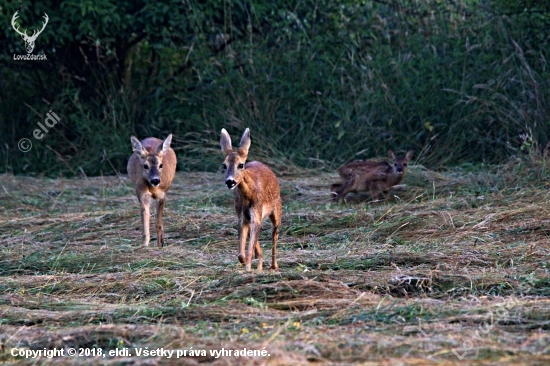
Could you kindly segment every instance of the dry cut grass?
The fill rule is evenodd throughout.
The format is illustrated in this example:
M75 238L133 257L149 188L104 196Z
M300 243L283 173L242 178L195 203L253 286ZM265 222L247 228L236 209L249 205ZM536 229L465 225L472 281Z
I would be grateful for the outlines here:
M368 196L350 195L346 205L331 203L328 188L337 175L310 171L281 177L284 206L278 272L248 273L238 264L236 218L232 205L232 194L225 189L220 174L180 173L168 197L165 222L167 247L140 247L139 211L130 182L124 176L74 179L40 179L3 175L0 179L0 361L8 363L73 364L175 364L176 360L158 356L142 357L133 356L32 359L11 356L13 347L32 350L75 347L101 347L104 351L145 347L175 350L206 350L206 356L180 358L182 364L212 363L217 365L400 364L544 365L550 363L550 275L550 224L549 191L544 180L526 184L510 168L502 167L498 174L454 172L437 173L413 166L391 202L369 203ZM267 349L270 357L212 357L209 350ZM260 240L269 262L269 233L267 220Z

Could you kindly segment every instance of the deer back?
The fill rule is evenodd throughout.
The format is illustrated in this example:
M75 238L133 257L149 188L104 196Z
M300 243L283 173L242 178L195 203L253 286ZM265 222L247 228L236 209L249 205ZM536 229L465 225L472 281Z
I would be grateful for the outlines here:
M338 172L341 177L346 180L350 180L357 177L361 177L366 180L381 180L386 179L393 170L392 166L386 162L362 161L357 161L345 165L338 169Z

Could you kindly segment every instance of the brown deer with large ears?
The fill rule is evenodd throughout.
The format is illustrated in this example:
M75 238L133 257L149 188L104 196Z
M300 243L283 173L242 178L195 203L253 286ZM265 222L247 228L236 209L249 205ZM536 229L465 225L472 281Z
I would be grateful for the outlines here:
M150 240L150 207L152 200L157 200L157 244L159 248L163 246L164 242L164 233L162 221L163 211L165 205L166 193L169 189L174 179L177 163L177 159L175 153L170 147L172 136L171 134L163 141L153 137L147 138L140 142L136 137L132 136L131 139L132 147L134 152L128 162L127 168L129 177L135 185L136 192L140 205L142 226L143 228L143 245L148 247Z
M278 179L269 167L259 162L246 162L251 141L248 127L242 135L239 148L235 151L233 150L230 137L224 128L221 132L221 148L225 158L223 165L225 172L225 183L229 189L234 190L234 203L239 222L239 260L250 272L253 252L259 260L257 270L262 272L263 262L263 256L259 241L259 235L263 219L268 217L272 223L272 264L271 269L278 269L276 258L276 248L278 237L278 229L281 223L282 211L282 204ZM246 241L249 234L250 236L248 249L245 253Z

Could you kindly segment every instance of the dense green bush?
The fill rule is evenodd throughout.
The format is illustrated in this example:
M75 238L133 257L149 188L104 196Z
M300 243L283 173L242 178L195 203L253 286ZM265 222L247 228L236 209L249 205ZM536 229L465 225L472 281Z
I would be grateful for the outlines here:
M502 161L528 147L531 153L547 141L550 124L550 72L548 68L550 9L545 1L473 0L437 1L388 0L368 1L307 0L257 3L245 1L96 1L51 1L10 3L0 6L0 21L9 25L14 11L19 10L21 28L39 27L43 13L48 12L50 22L38 39L35 53L46 53L48 61L14 61L11 55L24 53L23 42L11 28L3 27L0 77L0 137L2 160L1 170L21 173L68 174L109 174L124 170L130 150L129 135L163 137L172 131L182 170L216 170L220 163L219 131L224 126L236 139L246 126L251 128L253 141L252 156L270 161L282 170L287 165L334 168L346 161L384 155L388 147L396 150L415 149L420 162L434 168L449 164ZM32 132L50 109L63 119L40 141L32 139ZM30 152L21 153L16 143L25 136L34 144Z

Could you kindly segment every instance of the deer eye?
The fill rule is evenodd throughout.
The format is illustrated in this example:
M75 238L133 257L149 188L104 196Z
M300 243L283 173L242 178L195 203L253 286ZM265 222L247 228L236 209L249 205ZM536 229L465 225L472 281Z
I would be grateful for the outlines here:
M163 166L163 164L160 164L159 167L161 170Z
M227 169L227 165L224 163L223 162L222 167L223 169Z
M407 166L407 163L403 163L403 166Z
M148 165L146 163L145 165L144 163L143 168L147 170L148 169L149 169Z
M238 169L243 169L244 167L244 163L243 165L242 163L238 165Z

